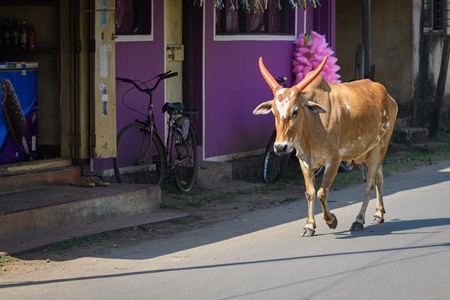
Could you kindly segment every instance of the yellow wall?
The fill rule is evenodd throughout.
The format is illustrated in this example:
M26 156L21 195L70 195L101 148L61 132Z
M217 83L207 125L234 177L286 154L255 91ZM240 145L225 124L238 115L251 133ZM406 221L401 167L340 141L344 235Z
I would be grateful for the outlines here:
M398 103L406 105L413 98L413 50L412 5L410 0L372 0L371 4L372 48L372 62L375 66L375 80L385 85L388 91ZM358 44L362 44L362 29L361 0L336 0L336 55L338 59L337 64L342 68L339 72L343 81L355 79L355 69L356 49Z

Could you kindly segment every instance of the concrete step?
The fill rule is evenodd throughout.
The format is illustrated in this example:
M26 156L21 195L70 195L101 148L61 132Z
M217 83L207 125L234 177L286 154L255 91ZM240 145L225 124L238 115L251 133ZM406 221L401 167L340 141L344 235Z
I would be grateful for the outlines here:
M10 164L0 164L0 195L10 193L39 188L57 184L69 183L78 181L81 177L81 168L73 165L71 159L51 159L47 160L38 160L30 162L26 162Z
M405 127L403 128L399 128L398 130L397 137L395 137L399 140L395 142L397 142L402 143L406 145L419 144L424 144L428 142L429 140L429 133L427 128L415 127Z
M51 160L49 161L39 161L23 164L0 165L0 254L9 254L22 252L38 247L79 236L158 222L187 216L185 213L160 208L162 200L161 189L156 186L112 183L108 186L82 187L70 185L81 178L81 168L71 165L71 160ZM198 179L199 186L211 188L216 185L232 180L232 164L227 162L201 162L201 168Z
M73 232L75 227L79 229L79 233L71 236L78 236L84 232L82 228L87 226L98 227L100 231L115 230L117 226L106 225L102 226L97 224L108 223L123 224L123 218L132 220L136 216L158 211L161 204L161 189L155 186L123 184L112 184L106 187L80 187L67 184L59 184L46 187L30 190L11 193L2 195L0 199L0 252L5 251L6 244L10 245L17 241L13 250L9 247L10 251L24 251L24 248L37 246L43 242L25 247L22 242L28 237L46 235L54 242L60 240L60 234L51 239L52 232L61 231ZM150 216L143 223L153 223ZM134 221L130 224L120 225L125 227L135 225Z
M395 127L398 128L405 128L412 127L411 125L412 121L410 117L406 117L408 118L397 118L395 123Z
M38 246L85 234L87 228L94 228L89 232L114 230L121 226L126 227L135 225L139 215L143 223L151 223L162 218L154 218L149 214L158 212L162 200L160 187L145 185L133 185L112 183L108 186L83 187L70 185L82 179L81 168L73 165L71 159L53 159L0 165L0 252L16 252L28 250ZM41 239L36 240L40 235Z
M125 217L119 217L82 225L76 225L62 228L19 235L0 241L0 255L9 255L24 252L41 247L73 238L126 228L137 228L137 226L167 221L178 218L183 218L189 216L185 213L163 209L157 211Z

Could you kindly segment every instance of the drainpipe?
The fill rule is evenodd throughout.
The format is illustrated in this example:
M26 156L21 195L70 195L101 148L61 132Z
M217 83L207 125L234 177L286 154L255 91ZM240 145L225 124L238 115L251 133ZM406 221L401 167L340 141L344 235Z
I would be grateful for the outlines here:
M362 37L364 49L364 78L369 78L373 80L374 74L372 74L371 55L371 0L362 0Z

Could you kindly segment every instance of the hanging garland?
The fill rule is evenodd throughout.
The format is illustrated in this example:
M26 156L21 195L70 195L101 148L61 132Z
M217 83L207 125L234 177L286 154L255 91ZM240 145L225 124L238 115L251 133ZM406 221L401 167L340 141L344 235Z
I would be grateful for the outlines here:
M341 76L336 73L340 68L336 63L338 58L332 56L334 52L328 45L324 37L316 32L312 31L310 35L300 34L297 40L294 42L295 48L293 56L293 72L295 76L295 83L299 82L305 77L308 72L317 68L321 63L325 56L329 56L327 62L323 69L322 74L325 81L340 83L339 77Z
M258 12L267 9L268 1L270 0L230 0L232 9L237 9L244 8L247 12L252 11ZM305 11L307 8L307 0L289 0L290 4L295 8L299 8ZM224 0L213 0L214 6L215 8L219 8L221 9L225 7ZM319 0L310 0L312 7L315 8L320 5ZM199 7L203 5L205 0L195 0L194 5L198 3ZM278 1L278 6L281 7L280 0L276 0Z

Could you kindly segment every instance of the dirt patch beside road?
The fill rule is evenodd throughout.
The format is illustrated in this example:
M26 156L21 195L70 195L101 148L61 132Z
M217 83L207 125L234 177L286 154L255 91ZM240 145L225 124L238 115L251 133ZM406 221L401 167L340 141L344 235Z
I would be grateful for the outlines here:
M260 183L250 183L242 181L232 181L227 183L223 183L206 190L197 189L192 194L182 195L176 192L163 192L163 209L179 209L189 214L189 217L160 223L154 223L134 228L123 229L99 236L99 240L84 240L84 242L69 249L56 250L51 246L14 256L12 261L0 266L0 278L27 272L43 270L49 267L55 267L63 262L84 257L103 257L120 248L130 247L144 241L167 238L175 234L215 224L222 221L233 219L246 212L268 208L279 205L283 205L288 202L297 201L294 205L303 206L306 210L306 204L297 200L304 199L304 187L297 185L289 185L277 190L276 186L270 186Z

